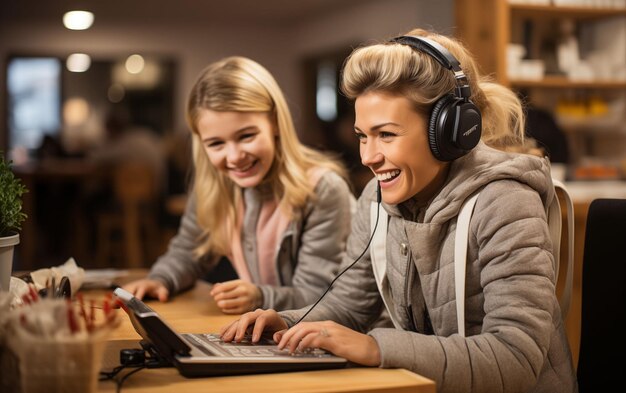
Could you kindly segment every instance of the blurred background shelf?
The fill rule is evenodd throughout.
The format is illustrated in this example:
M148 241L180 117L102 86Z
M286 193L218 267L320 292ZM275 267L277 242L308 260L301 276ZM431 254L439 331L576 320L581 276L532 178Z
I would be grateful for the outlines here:
M569 89L626 89L626 80L604 80L580 81L572 80L562 76L544 76L541 80L510 79L509 82L512 87L517 88L546 88Z

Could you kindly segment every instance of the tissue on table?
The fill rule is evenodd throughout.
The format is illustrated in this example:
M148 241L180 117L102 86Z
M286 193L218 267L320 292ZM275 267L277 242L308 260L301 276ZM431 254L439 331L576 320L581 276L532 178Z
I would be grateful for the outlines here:
M84 269L78 266L73 258L69 258L64 264L57 267L47 268L37 270L30 273L31 278L38 291L46 287L46 283L50 283L53 277L58 285L64 276L68 277L71 287L72 297L80 288L84 281L85 273Z

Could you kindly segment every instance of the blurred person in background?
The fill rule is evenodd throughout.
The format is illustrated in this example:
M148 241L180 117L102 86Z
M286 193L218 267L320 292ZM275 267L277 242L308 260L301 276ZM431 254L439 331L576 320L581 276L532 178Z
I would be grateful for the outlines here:
M156 189L161 191L165 185L164 182L167 177L166 166L166 159L161 140L155 131L146 126L137 125L132 122L131 115L127 109L121 106L113 106L105 119L105 141L91 149L87 154L88 159L97 165L111 168L128 162L143 163L151 169L154 176Z

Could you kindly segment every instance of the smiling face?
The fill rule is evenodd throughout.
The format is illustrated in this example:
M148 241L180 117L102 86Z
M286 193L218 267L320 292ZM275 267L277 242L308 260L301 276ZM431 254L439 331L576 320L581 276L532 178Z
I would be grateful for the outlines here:
M427 133L427 119L412 109L410 101L402 96L379 92L369 92L357 97L355 104L356 117L355 131L360 143L360 152L362 164L370 168L376 176L381 187L383 201L388 204L398 204L414 197L418 202L425 203L437 192L445 180L448 164L435 159L429 148Z
M200 111L197 123L197 129L211 164L219 171L225 174L234 182L242 188L255 187L261 183L271 168L275 155L276 146L274 126L268 114L256 112L222 112L204 109Z

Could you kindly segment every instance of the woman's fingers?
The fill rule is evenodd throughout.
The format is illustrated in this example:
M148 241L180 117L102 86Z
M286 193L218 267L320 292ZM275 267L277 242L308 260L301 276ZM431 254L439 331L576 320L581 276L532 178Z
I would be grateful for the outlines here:
M273 334L273 340L277 343L279 343L281 340L283 336L287 330L288 329L284 329L278 331Z
M249 312L242 315L241 318L229 324L222 328L220 336L223 341L229 342L234 340L240 342L244 335L239 336L239 340L237 339L240 329L246 330L250 324L252 324L256 321L256 317L254 316L254 312Z
M252 342L255 343L259 341L267 325L267 314L265 314L261 312L261 313L256 320L256 321L251 332L252 336ZM257 311L261 311L259 308Z
M280 349L284 348L292 352L309 348L321 348L356 363L368 366L379 366L381 361L380 358L380 350L375 339L365 334L360 333L331 321L323 321L319 322L302 322L282 334L278 345Z
M320 323L316 322L311 323L301 322L284 333L278 345L279 349L287 348L292 353L298 349L306 348L301 345L302 340L309 334L317 334L321 328Z
M332 352L337 343L336 341L339 337L336 330L335 323L328 321L322 321L318 322L302 322L286 331L275 337L280 349L286 348L291 352L308 348L322 348ZM350 329L345 330L352 332Z
M297 347L297 348L301 350L307 348L323 348L327 349L331 343L330 335L327 330L327 329L323 328L319 330L311 331L303 337Z
M247 335L252 334L252 342L258 342L266 329L272 333L280 330L284 330L288 327L286 323L275 310L267 310L257 309L257 310L243 314L240 319L228 325L221 330L221 337L223 341L230 342L230 341L241 342Z
M247 330L250 325L254 324L259 323L258 319L263 310L258 309L254 311L246 313L241 317L240 322L237 327L234 338L235 342L240 342L244 339Z
M230 335L228 333L230 332L231 328L239 322L239 320L236 320L226 325L221 328L219 333L222 340L226 341L230 341L231 340L226 340L225 337Z

